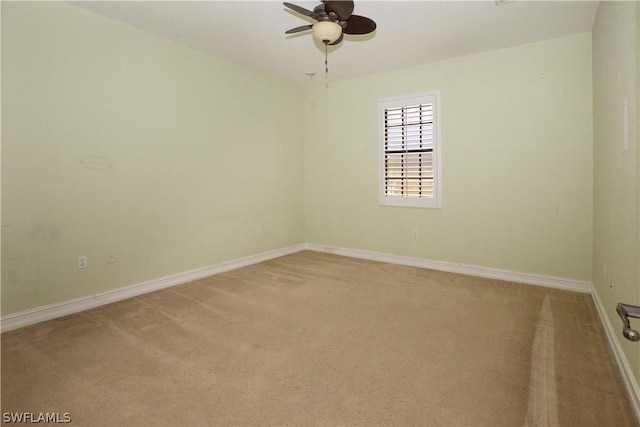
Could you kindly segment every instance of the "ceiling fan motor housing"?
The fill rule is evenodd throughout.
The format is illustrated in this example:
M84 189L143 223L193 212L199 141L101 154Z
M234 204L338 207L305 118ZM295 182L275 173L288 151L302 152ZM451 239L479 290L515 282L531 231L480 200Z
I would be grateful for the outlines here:
M372 20L365 17L352 14L354 7L353 1L342 1L322 0L322 3L318 5L311 11L291 3L283 3L286 7L304 16L311 18L316 21L314 24L305 25L291 29L284 33L291 34L312 29L314 38L326 44L339 44L343 39L343 34L367 34L373 32L376 28L376 23Z

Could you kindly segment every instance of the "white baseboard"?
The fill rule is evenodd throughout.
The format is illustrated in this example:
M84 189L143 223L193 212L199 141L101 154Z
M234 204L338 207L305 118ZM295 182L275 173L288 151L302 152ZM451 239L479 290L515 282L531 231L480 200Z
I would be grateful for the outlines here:
M270 251L211 266L193 270L125 287L112 290L102 293L44 306L0 317L0 331L5 332L93 308L136 296L195 280L229 271L258 263L304 250L304 243L284 248Z
M246 257L212 266L193 270L89 296L44 306L0 317L0 332L5 332L100 306L154 291L243 267L304 250L331 253L351 257L438 270L475 276L550 287L579 292L592 292L590 283L565 279L500 270L491 268L405 257L383 253L305 243Z
M591 293L601 321L604 327L609 344L613 352L638 421L640 422L640 389L617 338L618 336L611 324L597 293L590 282L565 279L561 278L508 271L484 267L420 259L362 250L351 249L307 243L304 249L369 260L417 267L481 277L560 289L585 293Z
M591 282L575 280L503 270L493 268L429 260L400 256L377 252L320 245L307 243L303 246L308 250L364 259L436 270L473 276L554 288L584 293L591 293Z
M0 317L0 331L5 332L89 309L187 282L218 274L305 250L328 253L350 257L462 274L507 281L592 294L600 318L621 373L633 407L637 417L640 422L640 390L604 308L595 290L590 282L516 272L485 267L407 257L377 252L328 246L310 243L305 243L246 257L212 266L185 272L86 297L40 307Z
M638 421L640 422L640 389L625 355L620 345L618 337L622 330L622 323L620 323L619 328L615 329L611 323L604 307L595 288L592 288L592 296L607 337L609 343L619 368L633 408Z

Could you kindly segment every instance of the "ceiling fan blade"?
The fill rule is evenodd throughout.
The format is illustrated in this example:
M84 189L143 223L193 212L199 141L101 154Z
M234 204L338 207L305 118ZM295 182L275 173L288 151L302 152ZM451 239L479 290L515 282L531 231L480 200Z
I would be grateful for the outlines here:
M309 30L313 28L313 25L309 24L310 25L306 25L294 28L289 30L284 33L286 34L292 34L304 31Z
M341 33L338 39L332 43L328 44L331 45L336 45L340 43L340 41L341 43L344 37L344 33Z
M324 6L324 10L328 13L332 12L335 13L340 21L345 21L349 19L352 15L354 8L354 1L335 1L327 0Z
M352 15L346 22L346 26L343 30L343 33L350 34L367 34L373 32L376 28L376 23L372 20L368 18L362 16L356 15Z
M286 2L284 2L283 5L296 12L306 16L312 17L313 13L313 12L306 9L302 7Z

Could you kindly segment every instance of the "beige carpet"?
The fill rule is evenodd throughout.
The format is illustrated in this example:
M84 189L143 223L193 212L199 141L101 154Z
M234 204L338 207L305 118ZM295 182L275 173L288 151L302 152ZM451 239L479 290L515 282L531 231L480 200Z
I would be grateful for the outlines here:
M494 426L503 425L619 426L637 425L589 295L310 252L299 253L8 333L2 335L2 412L70 412L73 425L386 425Z

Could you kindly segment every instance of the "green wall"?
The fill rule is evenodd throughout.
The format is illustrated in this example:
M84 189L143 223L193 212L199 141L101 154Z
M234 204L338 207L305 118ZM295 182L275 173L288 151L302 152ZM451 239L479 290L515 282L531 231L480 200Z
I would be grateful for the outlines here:
M593 30L594 148L594 250L593 279L594 287L613 325L621 328L621 322L614 309L618 302L640 305L640 159L638 146L640 141L640 70L639 66L640 44L640 7L638 2L600 2ZM640 382L640 348L617 334L618 339L634 373L636 381ZM627 103L627 134L628 148L625 148L625 98ZM639 329L637 321L633 321L635 329Z
M8 314L306 242L587 281L592 279L593 231L593 169L591 33L582 34L475 55L372 76L301 89L269 76L180 45L64 3L2 3L2 314ZM378 206L378 98L440 89L442 102L443 208L435 210ZM77 255L89 256L89 269L77 270ZM118 262L106 264L108 251L118 251ZM420 239L411 239L411 230L419 230ZM257 236L257 227L264 227L264 236Z
M122 287L303 242L303 127L303 91L289 84L61 2L24 3L2 2L2 315ZM89 269L77 269L77 255L88 255ZM107 265L107 252L117 251L117 263ZM264 235L257 237L257 227L263 227Z
M593 182L591 33L578 35L484 53L343 82L308 89L305 94L305 199L306 241L326 245L382 252L419 258L589 281L592 273L592 240ZM442 166L443 177L442 208L438 210L378 207L379 157L378 99L432 90L441 90ZM419 230L419 239L411 239L411 230Z

